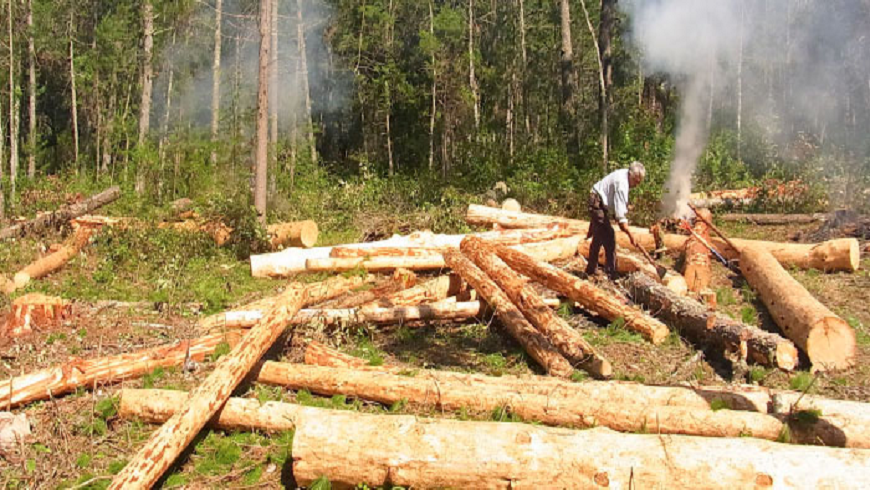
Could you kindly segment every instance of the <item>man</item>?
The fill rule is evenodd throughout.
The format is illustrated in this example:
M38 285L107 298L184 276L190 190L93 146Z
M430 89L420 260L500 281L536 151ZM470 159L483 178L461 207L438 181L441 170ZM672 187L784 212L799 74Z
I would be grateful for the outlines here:
M588 235L592 237L586 274L592 276L596 274L598 267L600 250L603 245L605 250L606 262L604 266L605 272L612 278L616 273L616 243L615 232L610 221L610 213L612 212L622 231L627 234L632 245L636 246L636 242L629 228L627 217L629 191L643 182L646 172L643 164L635 161L628 168L615 171L593 186L589 197L588 206L590 217L590 225Z

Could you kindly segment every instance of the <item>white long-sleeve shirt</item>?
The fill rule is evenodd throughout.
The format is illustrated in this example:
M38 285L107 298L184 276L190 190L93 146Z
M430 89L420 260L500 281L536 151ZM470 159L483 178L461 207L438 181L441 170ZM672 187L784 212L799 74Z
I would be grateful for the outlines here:
M611 173L593 186L593 190L601 197L603 202L614 215L617 221L621 223L627 223L628 200L630 187L629 182L629 169L622 169Z

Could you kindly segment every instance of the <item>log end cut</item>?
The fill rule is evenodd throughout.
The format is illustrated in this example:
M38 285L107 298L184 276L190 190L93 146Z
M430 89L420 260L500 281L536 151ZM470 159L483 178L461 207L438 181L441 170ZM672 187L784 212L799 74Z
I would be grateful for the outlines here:
M310 220L297 222L283 223L269 226L267 231L271 237L271 245L276 249L284 246L288 246L306 248L311 248L315 246L319 235L319 231L317 223Z
M856 353L856 336L854 330L842 319L838 317L825 317L818 322L815 327L811 330L807 339L807 353L813 365L813 371L832 371L846 369L854 365Z

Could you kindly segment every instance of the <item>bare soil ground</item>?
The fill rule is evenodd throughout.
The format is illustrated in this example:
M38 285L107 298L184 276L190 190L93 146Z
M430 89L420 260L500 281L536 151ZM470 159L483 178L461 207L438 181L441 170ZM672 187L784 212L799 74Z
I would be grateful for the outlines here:
M184 249L173 249L141 261L122 261L128 269L112 270L113 277L101 278L107 267L99 255L126 243L119 237L113 244L94 244L86 256L31 288L71 299L138 300L167 299L169 305L162 312L112 308L97 310L84 303L77 305L75 314L54 331L41 331L16 339L0 339L0 366L6 378L57 364L72 356L93 357L141 349L196 335L195 326L198 315L186 303L199 302L212 312L268 294L283 283L245 279L245 265L218 253L187 257ZM829 307L851 323L858 333L859 355L857 366L849 371L815 377L807 372L787 373L755 367L736 369L717 352L701 352L674 334L662 346L655 347L616 325L596 324L564 304L558 311L575 325L612 361L616 378L652 384L708 384L755 383L771 387L801 389L836 398L870 401L870 260L865 258L858 274L825 274L815 271L793 271L798 280ZM19 409L31 420L35 437L0 462L0 484L7 488L104 488L155 428L116 417L116 392L123 387L186 390L200 382L214 365L205 361L197 371L188 374L178 369L159 369L144 378L113 386L101 386ZM509 373L541 373L537 367L491 317L461 324L435 324L380 328L368 326L327 330L297 329L285 338L273 358L299 362L306 342L316 339L373 362L404 364L416 367L479 372L497 376ZM164 482L166 488L282 488L293 485L287 461L293 434L226 433L206 431ZM470 418L517 422L511 414L500 411L491 414L437 413L401 406L386 407L341 397L326 398L274 388L243 386L235 394L262 400L281 400L341 409L385 413L417 413L430 416ZM776 332L763 306L739 277L717 266L714 285L722 311ZM50 239L22 242L19 252L0 250L0 270L13 271L27 262L41 244ZM733 225L727 228L733 236L786 240L795 227L757 227ZM211 274L205 286L185 274ZM151 276L169 283L152 284ZM129 254L143 253L131 248Z

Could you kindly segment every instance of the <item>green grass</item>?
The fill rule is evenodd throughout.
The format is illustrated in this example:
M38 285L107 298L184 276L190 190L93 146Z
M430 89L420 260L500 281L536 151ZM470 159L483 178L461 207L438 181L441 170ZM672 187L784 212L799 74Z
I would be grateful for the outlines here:
M740 312L741 320L744 323L748 325L757 325L758 321L758 312L752 305L747 305L742 307Z
M622 318L618 318L610 323L606 328L594 331L585 332L584 336L588 341L594 345L606 345L614 343L618 343L641 344L645 342L644 338L639 334L625 328L625 320Z
M724 400L717 398L711 401L710 405L711 411L716 411L730 409L728 403Z
M733 290L729 287L721 287L716 289L717 304L724 307L729 306L736 304L736 300L734 296Z
M792 390L804 392L808 391L813 384L815 380L815 376L808 372L798 372L789 380L789 385Z
M749 381L753 384L759 384L769 375L770 371L762 367L751 367L748 373L748 377Z
M380 366L384 364L384 358L385 354L377 348L369 337L363 334L364 330L357 336L356 347L350 351L351 355L367 360L370 366Z
M152 372L147 374L142 378L143 382L143 389L150 389L154 388L157 383L165 377L165 370L161 367L156 367Z
M853 328L856 334L856 341L858 345L863 345L865 346L870 345L870 333L867 332L863 324L857 317L853 316L848 316L846 320L849 325Z

